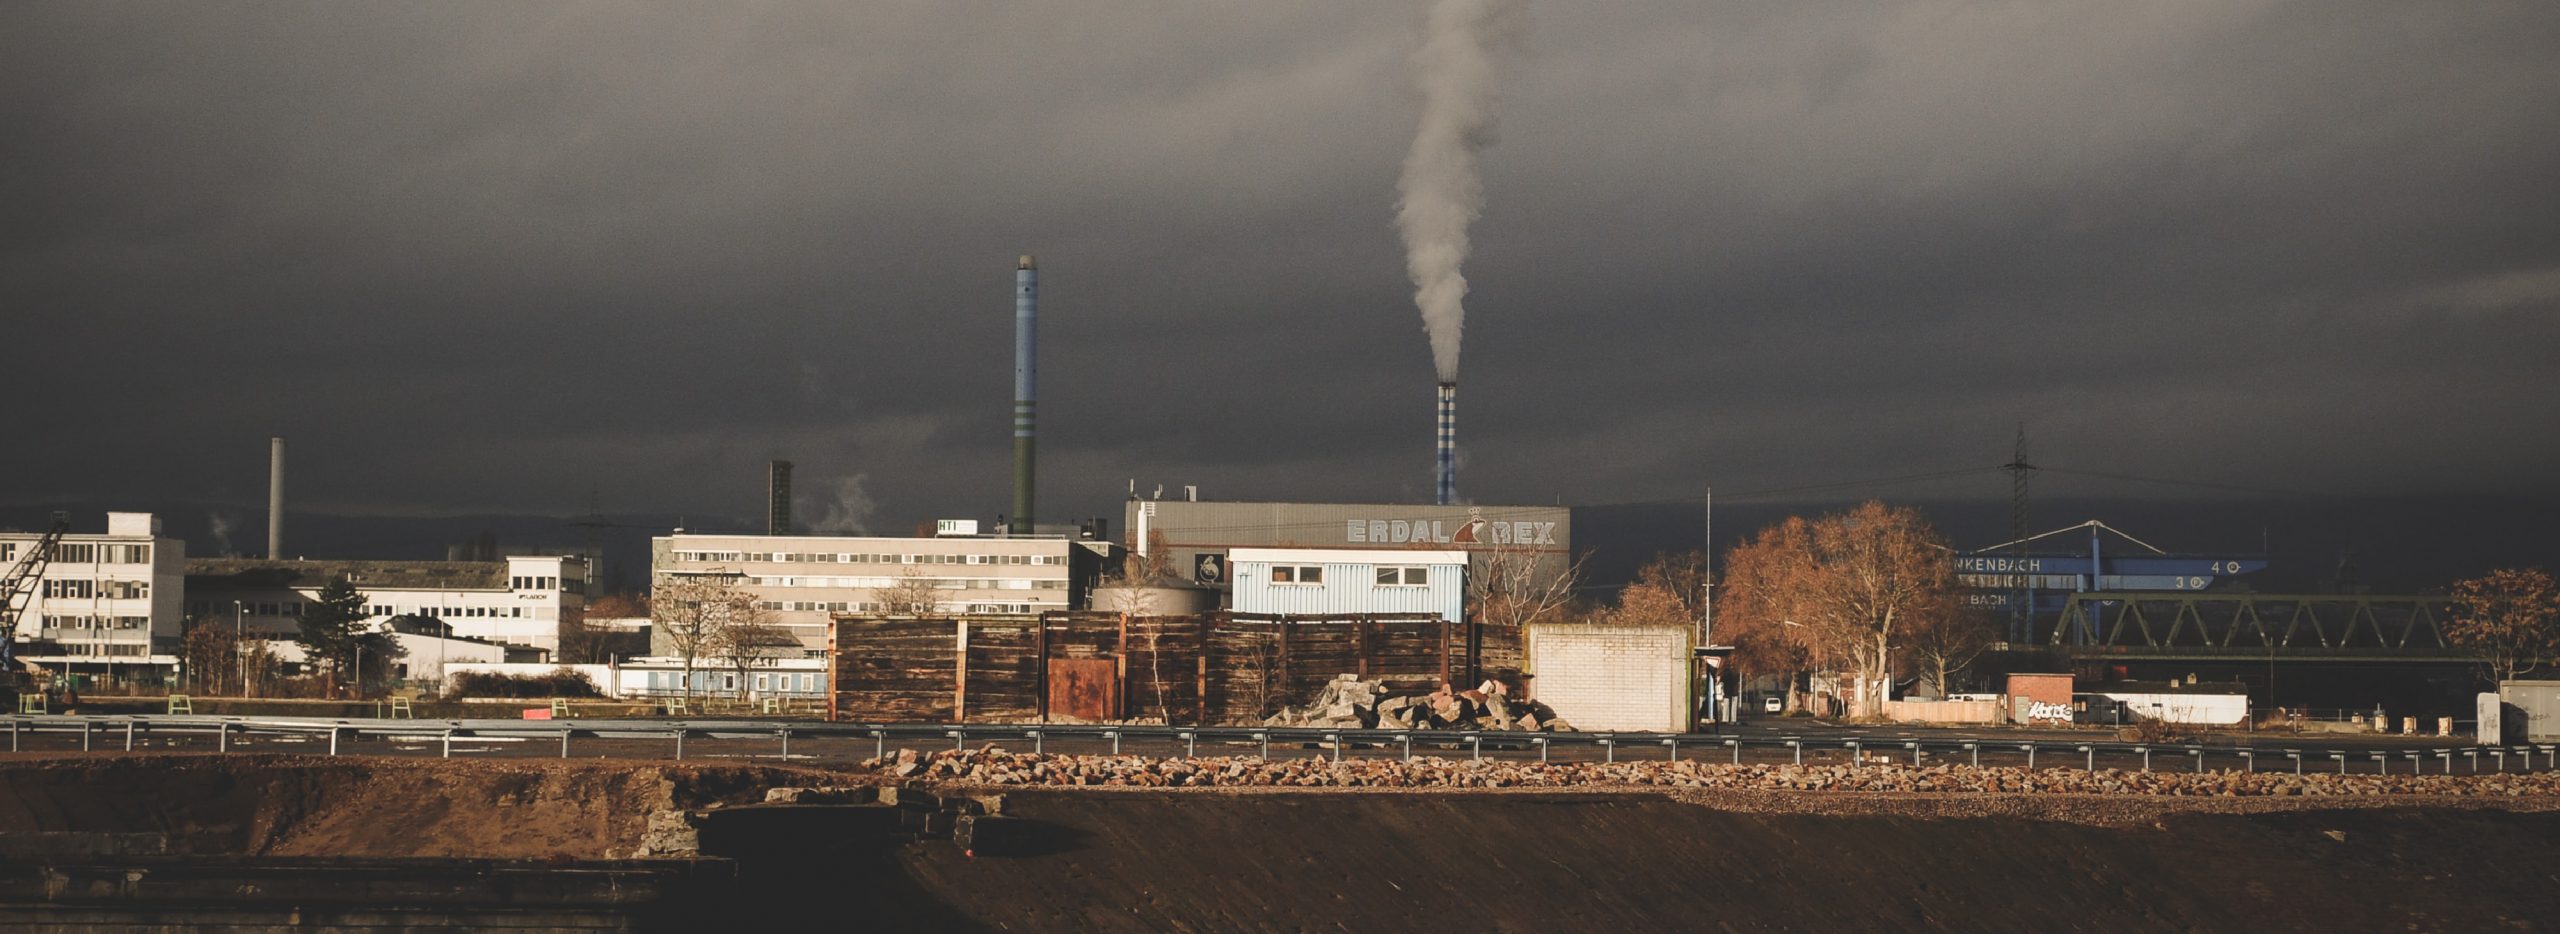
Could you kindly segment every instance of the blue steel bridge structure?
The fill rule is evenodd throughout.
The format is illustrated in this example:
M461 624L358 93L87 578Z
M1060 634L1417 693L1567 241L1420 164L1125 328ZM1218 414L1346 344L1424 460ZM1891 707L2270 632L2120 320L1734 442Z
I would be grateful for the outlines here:
M2476 654L2454 646L2445 636L2446 597L2351 594L2266 594L2249 591L2245 578L2268 568L2265 556L2252 554L2171 554L2097 520L1954 555L1970 603L2003 619L2007 641L2015 648L2043 648L2080 660L2147 661L2255 660L2259 661L2475 663Z

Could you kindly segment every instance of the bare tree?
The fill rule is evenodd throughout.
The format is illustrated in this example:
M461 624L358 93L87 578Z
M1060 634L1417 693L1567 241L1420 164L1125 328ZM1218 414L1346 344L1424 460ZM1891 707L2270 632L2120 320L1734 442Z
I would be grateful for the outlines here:
M919 567L909 566L901 569L895 582L890 586L875 590L874 594L884 613L894 615L931 616L942 612L943 603L935 581L924 574Z
M1578 557L1564 562L1561 568L1550 572L1550 565L1535 547L1516 543L1500 543L1474 550L1466 584L1468 609L1478 621L1490 625L1515 627L1562 618L1570 608L1585 562Z
M1792 606L1796 596L1790 579L1803 567L1802 553L1810 548L1800 540L1810 535L1808 522L1792 517L1728 553L1724 566L1721 595L1723 608L1716 622L1718 639L1735 647L1732 662L1739 678L1782 677L1791 709L1803 709L1805 697L1795 689L1804 674L1825 667L1819 643L1807 638Z
M1640 569L1638 579L1621 591L1617 603L1606 615L1611 622L1689 626L1696 634L1700 645L1707 644L1706 614L1710 582L1706 556L1703 552L1692 550L1659 555Z
M2494 570L2486 576L2457 582L2452 591L2452 611L2443 628L2447 641L2480 654L2494 681L2512 680L2519 674L2530 672L2560 652L2560 590L2556 590L2553 576L2540 568Z
M1162 530L1152 530L1147 537L1148 548L1145 554L1132 550L1125 553L1118 567L1106 575L1107 609L1131 616L1148 616L1154 608L1155 591L1176 581L1172 560Z
M683 661L683 696L689 699L693 694L693 674L700 660L717 654L725 630L734 625L760 624L762 611L752 594L739 587L737 575L671 575L660 578L651 602L651 620L671 651Z
M1911 629L1907 647L1921 677L1928 679L1942 699L1950 692L1952 681L1995 643L1997 635L1992 621L1983 614L1958 607L1950 612L1932 615Z
M1893 672L1896 652L1913 631L1935 625L1942 617L1960 612L1949 550L1916 511L1869 501L1849 511L1810 521L1794 518L1757 536L1730 555L1725 620L1797 644L1813 661L1846 660L1857 679L1857 715L1881 715L1882 689Z
M242 695L246 692L242 675L245 665L240 661L244 642L226 620L214 621L190 616L184 621L185 629L181 642L181 658L187 672L190 690L199 693Z
M759 609L719 629L712 637L710 649L712 655L728 664L738 677L737 698L746 699L752 673L758 667L769 667L780 659L801 654L803 648L797 637L786 629L769 622L770 615Z

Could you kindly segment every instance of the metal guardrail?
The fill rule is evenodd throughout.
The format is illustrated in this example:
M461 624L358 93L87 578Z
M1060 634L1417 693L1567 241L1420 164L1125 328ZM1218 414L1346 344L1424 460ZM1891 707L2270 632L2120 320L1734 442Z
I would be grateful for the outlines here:
M2242 771L2258 771L2258 759L2282 757L2298 775L2311 763L2334 762L2342 775L2351 761L2372 761L2386 775L2394 758L2410 760L2412 774L2425 774L2426 758L2439 760L2443 774L2454 774L2455 757L2466 759L2473 773L2482 773L2481 756L2490 757L2494 771L2508 771L2507 757L2516 756L2523 771L2560 769L2560 744L2408 748L2220 747L2192 744L2020 740L2016 737L1807 736L1734 736L1721 734L1625 732L1532 733L1496 731L1081 725L797 722L772 720L446 720L149 715L0 715L14 753L30 735L78 733L83 751L94 751L102 738L130 752L140 739L156 736L214 736L218 751L229 753L234 737L326 737L329 755L339 755L342 743L367 738L441 741L441 756L450 757L455 739L557 740L561 758L571 757L576 739L668 741L676 759L683 759L686 739L775 740L778 756L789 757L792 739L872 739L875 756L886 756L892 741L927 740L965 750L972 741L1026 741L1036 753L1054 739L1108 740L1115 755L1127 740L1182 744L1185 756L1195 756L1200 742L1254 746L1267 759L1274 745L1328 750L1337 762L1348 747L1392 748L1409 761L1417 745L1467 751L1480 760L1486 748L1536 751L1547 762L1557 746L1596 748L1611 763L1622 749L1663 749L1668 758L1679 759L1682 749L1718 751L1738 765L1745 749L1786 750L1801 765L1806 749L1847 751L1853 768L1866 764L1868 750L1889 750L1876 758L1922 763L1924 756L1960 757L1978 766L1982 750L2022 753L2032 769L2039 753L2078 753L2084 769L2094 771L2098 755L2139 756L2149 772L2154 754L2187 756L2197 772L2207 771L2209 758L2238 759Z

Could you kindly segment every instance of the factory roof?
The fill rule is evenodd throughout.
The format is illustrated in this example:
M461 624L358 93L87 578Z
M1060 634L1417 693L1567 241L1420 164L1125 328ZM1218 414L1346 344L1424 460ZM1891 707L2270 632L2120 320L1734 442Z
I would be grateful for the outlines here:
M219 558L187 560L186 573L189 588L318 587L342 576L365 589L465 590L509 590L508 565L505 561L290 560Z

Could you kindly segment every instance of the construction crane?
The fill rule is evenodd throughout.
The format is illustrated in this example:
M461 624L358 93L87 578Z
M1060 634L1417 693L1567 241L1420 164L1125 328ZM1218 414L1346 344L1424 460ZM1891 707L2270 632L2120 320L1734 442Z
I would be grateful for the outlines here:
M15 642L21 615L32 606L37 589L41 586L43 575L69 525L67 513L56 511L50 527L10 569L5 578L0 578L0 671L15 673Z

